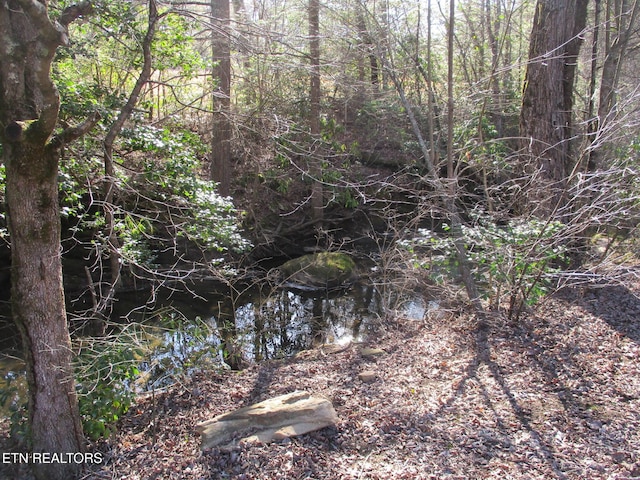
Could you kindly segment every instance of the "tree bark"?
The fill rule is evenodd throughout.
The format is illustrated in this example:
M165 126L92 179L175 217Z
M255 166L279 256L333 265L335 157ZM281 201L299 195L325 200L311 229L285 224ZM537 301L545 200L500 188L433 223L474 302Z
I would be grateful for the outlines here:
M369 79L373 92L377 91L379 83L379 63L376 54L376 49L372 38L367 29L365 18L362 5L358 4L357 7L356 18L359 40L361 44L361 54L366 55L369 61L370 72Z
M50 78L50 68L57 47L68 42L67 25L81 15L89 13L91 4L84 2L67 8L55 22L49 19L46 1L26 0L0 2L0 117L3 160L6 167L6 198L12 257L11 296L13 318L20 331L23 345L29 393L28 403L31 446L33 452L62 453L79 453L85 448L74 382L71 344L67 324L62 277L60 245L61 232L58 199L58 164L62 145L81 136L98 121L97 115L78 127L68 129L50 139L57 122L60 101L57 90ZM38 479L69 479L78 476L80 465L72 463L42 463L32 465Z
M454 118L453 114L454 106L454 93L453 70L453 52L455 25L455 0L450 0L449 5L449 14L447 38L447 131L447 176L449 182L451 193L454 194L454 179L455 181L453 154Z
M600 21L602 10L602 0L594 0L594 27L592 35L591 47L591 55L589 81L588 99L586 119L587 127L587 142L591 145L595 139L599 123L595 115L595 102L597 78L597 65L599 46ZM595 166L594 158L590 157L594 153L590 153L585 170L593 170Z
M226 196L230 195L231 172L231 120L230 116L231 96L231 69L229 32L230 26L230 5L229 0L211 0L212 29L212 58L213 64L212 75L215 86L213 98L213 116L211 161L210 174L212 180L219 182L218 190L221 195Z
M320 136L320 103L321 99L320 68L320 47L319 24L319 16L320 4L319 0L309 0L308 12L309 16L310 60L311 67L310 74L310 131L312 136L316 138ZM312 182L311 202L314 221L321 222L323 218L323 206L322 169L319 160L312 154L310 157L310 167Z
M616 27L611 30L617 33L612 43L607 46L607 54L603 63L600 90L598 114L599 122L603 125L607 123L608 117L616 111L617 97L616 93L621 69L624 58L630 39L637 28L636 21L639 11L640 6L637 0L630 1L624 0L622 4Z
M417 65L425 80L427 90L428 122L429 160L432 166L437 164L437 150L435 144L435 133L434 133L437 117L435 97L433 89L433 76L432 53L432 40L431 21L432 9L431 0L428 0L427 5L427 69L426 73L419 63Z
M529 61L526 72L520 121L521 147L531 158L525 173L538 174L537 181L532 183L533 196L531 200L536 202L539 214L545 217L564 203L563 194L566 177L571 166L570 143L572 136L572 115L574 82L578 52L582 42L581 33L586 24L587 0L538 0L530 42Z
M33 452L64 453L82 451L84 446L73 376L71 344L67 326L62 277L57 178L57 152L45 151L44 146L25 141L18 145L9 145L4 142L6 171L6 194L12 257L12 314L21 334L29 388L28 410ZM40 478L68 478L76 473L72 464L67 467L53 464L38 466ZM34 175L35 160L39 165L38 172Z
M617 114L617 91L621 71L630 40L637 27L637 17L640 11L640 5L637 0L624 0L619 6L619 11L615 14L616 22L615 27L610 26L607 21L607 41L611 42L606 44L606 55L601 70L599 100L597 114L597 120L591 130L593 141L597 137L608 137L607 133L611 128ZM593 170L606 167L603 163L603 145L594 145L590 153L589 162L589 168ZM612 42L611 33L616 34Z

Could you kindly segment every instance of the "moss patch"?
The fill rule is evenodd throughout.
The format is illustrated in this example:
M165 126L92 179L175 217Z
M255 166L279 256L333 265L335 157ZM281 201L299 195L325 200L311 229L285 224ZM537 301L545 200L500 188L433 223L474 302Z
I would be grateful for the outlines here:
M355 274L355 263L349 255L337 252L322 252L319 253L307 255L290 260L281 266L280 270L287 279L292 282L303 286L318 287L336 287L352 279Z

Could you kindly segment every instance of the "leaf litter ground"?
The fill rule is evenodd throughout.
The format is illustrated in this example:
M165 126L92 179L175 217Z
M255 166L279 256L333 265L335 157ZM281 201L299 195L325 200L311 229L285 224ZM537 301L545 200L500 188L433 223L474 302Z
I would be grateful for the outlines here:
M293 358L254 365L241 372L202 372L165 392L141 398L121 422L117 435L92 447L104 452L105 462L86 471L83 479L388 479L626 479L640 477L640 279L631 270L623 284L568 288L550 298L515 323L495 315L483 329L464 310L419 321L396 318L381 325L377 334L369 338L366 346L385 349L386 355L363 357L357 344L332 355L317 349ZM339 418L337 426L269 445L249 445L231 449L201 451L195 424L228 411L298 389L325 395L332 400ZM3 465L5 478L24 478L25 469ZM375 381L362 382L357 375L365 369L376 373ZM0 446L7 445L5 421L1 441Z

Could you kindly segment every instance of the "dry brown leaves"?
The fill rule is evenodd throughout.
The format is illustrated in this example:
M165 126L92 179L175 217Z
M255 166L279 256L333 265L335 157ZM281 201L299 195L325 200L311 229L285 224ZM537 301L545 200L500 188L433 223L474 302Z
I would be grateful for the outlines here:
M105 464L86 473L85 479L343 479L626 479L640 476L640 298L640 281L623 286L570 290L545 302L534 312L513 325L496 316L485 329L478 329L469 314L461 314L450 320L415 322L400 320L381 326L379 336L369 339L368 345L385 349L388 354L364 359L356 346L335 354L318 353L255 365L242 372L201 373L168 392L141 400L122 422L119 435L96 447L105 453ZM332 400L340 419L336 427L277 443L201 452L194 425L217 414L298 389L324 394ZM378 379L368 384L357 379L361 370L375 370Z

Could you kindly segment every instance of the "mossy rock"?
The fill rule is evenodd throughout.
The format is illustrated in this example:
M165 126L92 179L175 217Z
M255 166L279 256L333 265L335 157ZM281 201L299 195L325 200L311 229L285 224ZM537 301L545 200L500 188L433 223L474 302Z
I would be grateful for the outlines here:
M279 269L287 281L295 286L302 288L335 288L347 283L355 278L355 263L349 255L343 253L333 252L323 252L301 256L291 260L283 264Z

